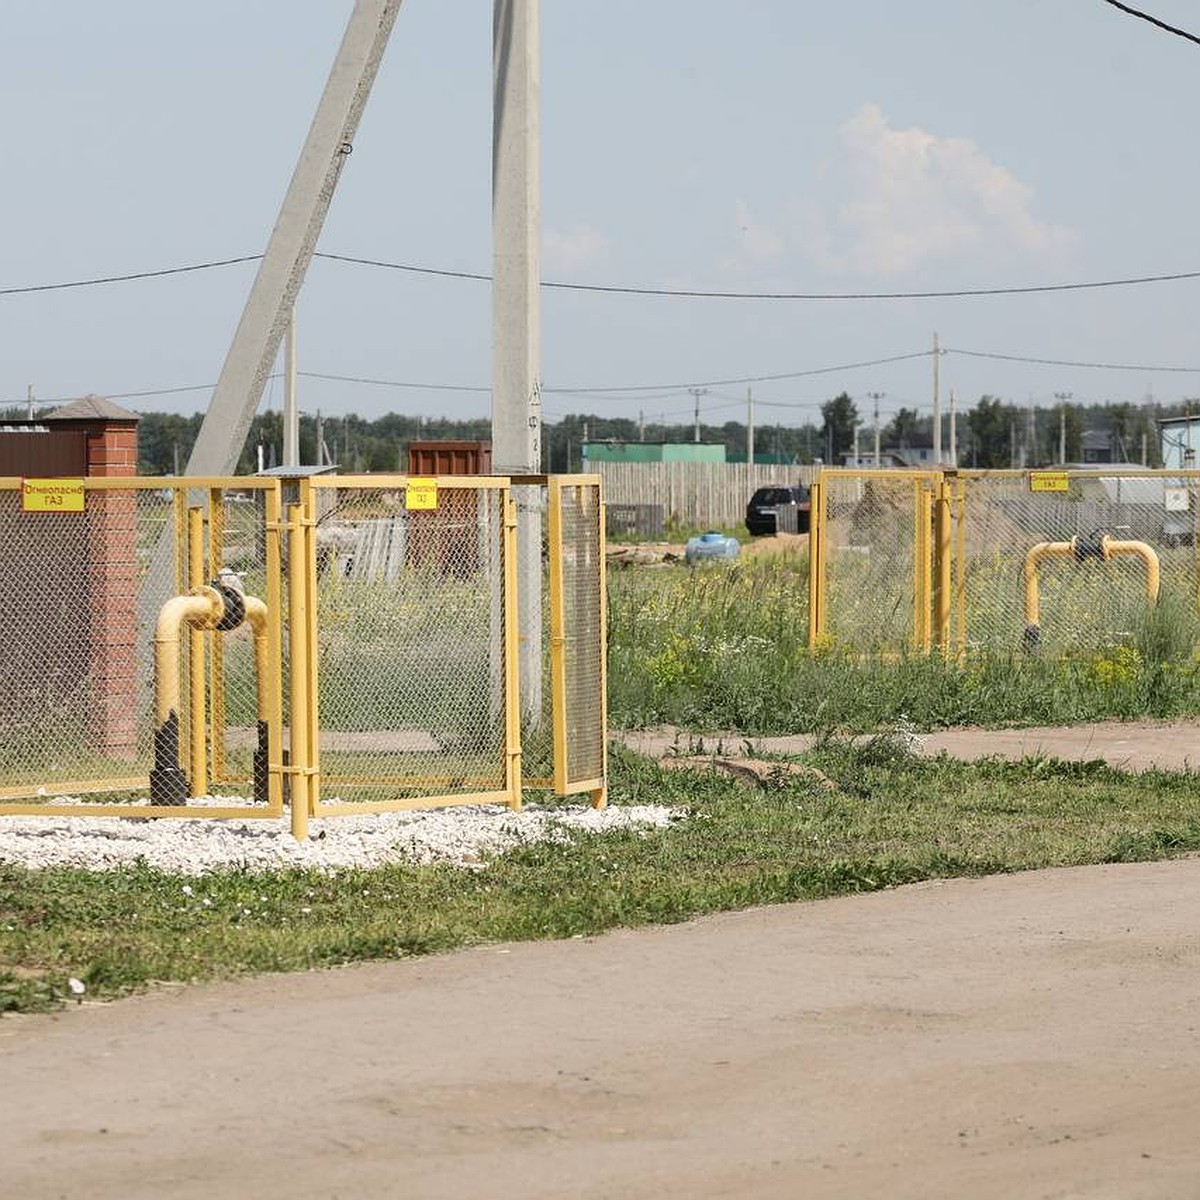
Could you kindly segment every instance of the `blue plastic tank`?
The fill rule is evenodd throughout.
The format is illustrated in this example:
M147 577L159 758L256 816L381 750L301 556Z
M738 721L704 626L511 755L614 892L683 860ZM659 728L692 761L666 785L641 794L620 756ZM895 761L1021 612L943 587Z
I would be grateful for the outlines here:
M724 560L736 558L740 550L740 544L736 538L726 536L716 531L709 531L689 539L685 548L685 561L689 565L712 560Z

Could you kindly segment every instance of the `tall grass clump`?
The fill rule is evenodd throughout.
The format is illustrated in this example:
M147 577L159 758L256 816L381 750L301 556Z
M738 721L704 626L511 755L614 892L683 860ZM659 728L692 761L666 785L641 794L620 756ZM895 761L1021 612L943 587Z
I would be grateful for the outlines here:
M1111 718L1168 718L1200 711L1200 671L1196 662L1197 620L1189 606L1172 596L1133 615L1119 634L1085 645L1066 643L1033 655L1020 648L971 647L960 657L835 644L808 647L807 561L801 556L746 559L729 568L663 568L614 572L609 586L609 705L614 724L628 728L669 722L698 730L735 729L757 734L875 729L902 716L922 729L968 724L996 726L1065 723Z

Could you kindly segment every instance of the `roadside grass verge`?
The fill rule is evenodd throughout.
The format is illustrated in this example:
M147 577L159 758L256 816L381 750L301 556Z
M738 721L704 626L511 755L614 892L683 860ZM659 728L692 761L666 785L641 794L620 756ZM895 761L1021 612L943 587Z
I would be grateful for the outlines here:
M70 1000L69 978L83 980L89 999L109 999L161 982L184 982L406 957L490 942L594 935L615 927L679 921L713 911L867 891L920 880L1068 865L1157 858L1200 848L1200 819L1195 808L1196 775L1178 773L1123 774L1100 763L1067 763L1043 759L975 764L912 756L895 739L880 737L852 747L829 740L804 757L835 785L808 777L773 778L760 788L742 788L708 771L664 771L653 762L613 747L612 795L617 803L677 805L689 815L668 829L573 836L567 844L532 843L473 872L441 865L339 871L229 872L190 879L139 866L105 873L61 869L38 872L0 865L0 1012L46 1010Z

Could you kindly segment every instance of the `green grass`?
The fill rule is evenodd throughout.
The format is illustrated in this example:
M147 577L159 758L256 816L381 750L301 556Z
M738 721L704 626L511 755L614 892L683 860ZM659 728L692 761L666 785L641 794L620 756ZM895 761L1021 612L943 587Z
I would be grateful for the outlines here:
M1166 596L1156 609L1139 608L1119 635L1031 655L1021 649L1019 635L1002 644L973 647L962 660L895 649L899 637L888 650L831 641L811 652L808 645L807 562L803 557L770 557L710 570L665 569L613 571L609 580L609 712L615 726L631 728L668 722L696 730L734 729L761 734L843 729L868 732L902 716L921 729L967 724L994 726L1079 722L1107 718L1168 718L1200 711L1200 682L1195 614L1176 597ZM889 629L889 613L880 613L878 628Z
M884 737L853 749L829 741L807 757L837 784L834 791L802 777L747 790L709 772L670 772L627 752L614 753L612 792L621 803L666 803L686 809L688 817L665 830L578 836L566 845L537 844L496 859L485 870L399 866L367 871L254 873L233 871L190 880L137 866L102 874L60 869L36 872L0 865L0 1011L45 1009L65 1002L69 977L84 980L90 998L115 997L160 981L189 981L411 956L487 942L595 934L614 927L678 921L717 910L867 891L917 880L1072 864L1154 858L1200 847L1195 775L1156 773L1132 778L1098 763L1066 764L1044 760L976 765L912 757Z

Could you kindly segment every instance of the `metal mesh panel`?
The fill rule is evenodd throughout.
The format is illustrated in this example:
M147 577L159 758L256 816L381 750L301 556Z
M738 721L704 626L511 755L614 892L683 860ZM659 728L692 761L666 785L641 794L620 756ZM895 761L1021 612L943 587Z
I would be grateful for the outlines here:
M929 499L936 478L929 474L878 472L845 473L830 471L822 473L822 560L824 565L823 634L835 643L864 650L902 649L922 641L924 629L921 620L929 568Z
M961 526L956 535L957 619L968 649L1038 649L1047 653L1083 653L1137 640L1146 629L1152 606L1147 591L1148 573L1161 576L1160 606L1174 606L1182 620L1194 622L1197 588L1196 542L1197 480L1194 476L1168 477L1161 473L1089 473L967 473L956 483L962 498L956 505ZM1066 490L1034 490L1048 485Z
M84 481L84 512L22 512L19 484L0 484L0 799L46 803L62 796L90 794L96 802L144 802L155 757L155 629L162 606L172 596L187 590L187 509L191 500L200 514L198 576L205 582L212 563L246 570L247 586L265 588L261 506L250 499L238 503L214 490L181 487L170 481ZM187 771L189 747L196 742L207 772L249 785L255 743L223 755L224 744L209 731L231 726L245 718L257 734L258 684L248 630L193 634L182 629L178 659L179 766ZM240 785L235 805L245 805L252 789ZM198 690L201 709L191 711Z
M599 480L575 483L552 477L550 495L553 516L550 555L553 637L556 652L554 697L556 726L555 787L561 793L599 787L605 774L604 647L604 572L603 521Z
M397 804L432 797L452 798L502 790L506 784L508 680L506 674L504 520L505 486L457 486L441 479L433 508L413 508L404 479L349 485L349 481L315 481L316 623L318 742L323 799L328 802Z
M257 747L261 681L256 660L252 625L246 622L225 634L207 634L209 671L209 698L212 732L212 777L214 789L228 784L245 789L254 776L254 752ZM208 543L208 580L231 576L248 596L263 599L276 590L269 579L265 503L265 493L216 492L212 498L211 516L212 526ZM279 612L281 626L287 614ZM282 595L271 602L280 606Z

